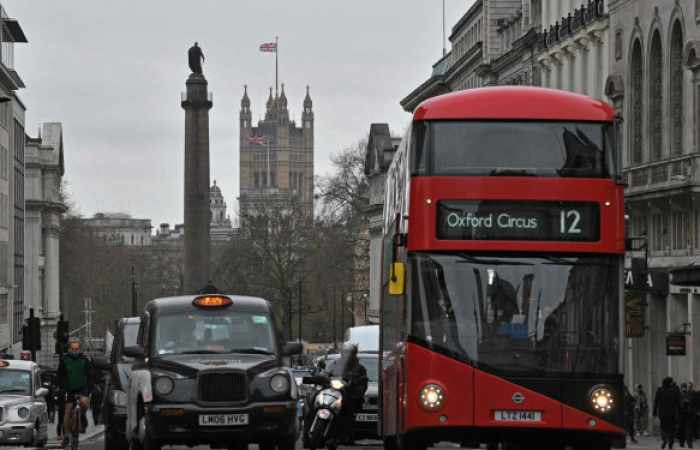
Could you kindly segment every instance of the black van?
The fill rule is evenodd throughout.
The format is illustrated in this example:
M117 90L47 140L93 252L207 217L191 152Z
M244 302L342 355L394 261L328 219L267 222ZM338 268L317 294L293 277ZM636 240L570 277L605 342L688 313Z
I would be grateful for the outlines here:
M164 298L149 302L141 319L137 346L126 348L125 354L135 358L128 396L127 419L127 438L135 447L150 450L166 445L209 445L217 448L244 449L250 443L260 444L261 450L293 450L298 434L296 415L298 388L282 358L301 352L301 343L282 343L276 327L270 303L260 298L218 294Z

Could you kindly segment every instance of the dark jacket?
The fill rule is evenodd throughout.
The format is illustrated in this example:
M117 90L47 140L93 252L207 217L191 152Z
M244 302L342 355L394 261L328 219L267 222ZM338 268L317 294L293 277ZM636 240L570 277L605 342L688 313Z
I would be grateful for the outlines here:
M680 390L676 386L666 385L658 389L655 396L653 414L660 418L676 418L678 414L681 402Z
M72 392L91 391L93 382L92 371L90 360L82 354L75 356L66 353L61 358L57 372L57 381L58 385L63 391L71 393Z

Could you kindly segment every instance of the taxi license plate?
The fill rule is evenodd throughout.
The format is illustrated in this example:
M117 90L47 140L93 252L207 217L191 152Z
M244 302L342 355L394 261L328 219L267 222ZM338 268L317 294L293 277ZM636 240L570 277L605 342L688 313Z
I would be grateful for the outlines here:
M355 415L355 420L358 422L377 422L378 420L378 414L371 414L361 413Z
M203 415L199 415L199 426L244 426L249 424L249 418L248 414L207 414Z
M525 411L503 410L495 410L495 421L520 422L542 422L542 413L539 411Z

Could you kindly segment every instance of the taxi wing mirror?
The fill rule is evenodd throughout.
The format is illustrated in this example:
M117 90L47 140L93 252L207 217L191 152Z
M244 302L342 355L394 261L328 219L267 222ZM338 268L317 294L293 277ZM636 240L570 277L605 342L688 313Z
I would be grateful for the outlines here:
M144 358L145 356L145 352L144 348L138 345L133 345L135 346L129 346L124 348L123 352L124 356L130 357L133 358Z
M402 262L393 262L391 265L391 270L389 282L389 295L403 295L405 291L405 264Z
M111 365L109 361L104 357L95 357L92 362L93 362L94 367L102 371L107 371L111 370Z
M283 347L282 352L282 356L288 356L297 355L301 354L303 350L303 346L301 343L297 342L287 342Z
M49 392L48 388L42 387L38 389L37 389L35 393L35 397L38 398L43 398L47 396L48 396Z

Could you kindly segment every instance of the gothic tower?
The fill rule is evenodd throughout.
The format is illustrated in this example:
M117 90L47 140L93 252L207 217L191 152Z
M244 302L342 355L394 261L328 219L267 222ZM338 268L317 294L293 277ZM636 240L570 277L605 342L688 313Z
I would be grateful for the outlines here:
M271 88L266 104L265 118L253 126L249 99L246 88L241 102L240 121L240 213L241 217L254 212L256 205L277 204L295 199L301 203L306 214L313 215L313 169L314 150L313 133L314 121L311 100L308 85L303 103L302 122L299 127L294 120L290 120L285 84L282 84L280 94L275 97Z

